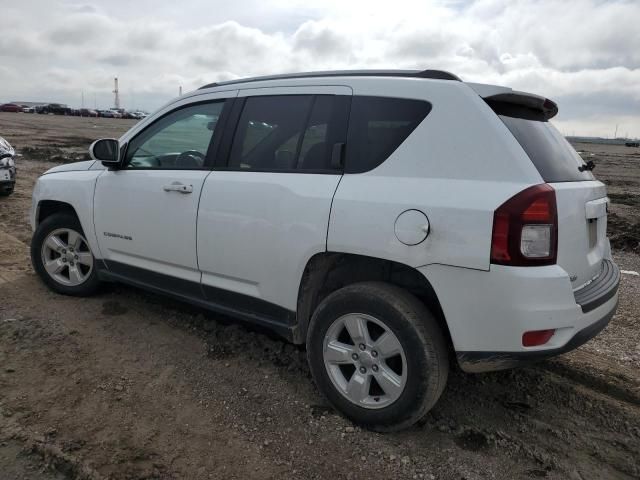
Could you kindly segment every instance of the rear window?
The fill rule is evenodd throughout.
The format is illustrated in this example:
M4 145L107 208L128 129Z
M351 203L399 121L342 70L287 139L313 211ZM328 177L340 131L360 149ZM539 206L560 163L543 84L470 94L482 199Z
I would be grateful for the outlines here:
M549 183L558 182L591 181L595 178L590 171L586 170L582 172L578 169L585 163L576 151L555 127L547 121L542 121L503 115L498 115L523 148L544 180Z
M352 102L347 143L345 172L350 173L359 173L371 170L385 161L404 141L422 121L427 115L431 109L431 104L426 101L407 99L366 96L354 96Z

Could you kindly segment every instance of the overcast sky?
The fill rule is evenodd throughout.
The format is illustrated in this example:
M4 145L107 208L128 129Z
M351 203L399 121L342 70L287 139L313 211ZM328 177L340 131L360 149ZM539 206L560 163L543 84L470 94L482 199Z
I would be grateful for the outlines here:
M85 106L113 107L113 77L118 75L124 107L153 110L177 95L180 84L186 92L211 81L262 74L325 69L364 68L431 68L449 70L467 81L494 83L544 95L558 102L561 111L554 122L566 134L612 136L618 123L618 135L640 136L640 0L489 0L393 1L328 0L311 7L309 0L183 0L167 2L148 0L0 0L0 102L13 100L59 102L79 107L83 93Z

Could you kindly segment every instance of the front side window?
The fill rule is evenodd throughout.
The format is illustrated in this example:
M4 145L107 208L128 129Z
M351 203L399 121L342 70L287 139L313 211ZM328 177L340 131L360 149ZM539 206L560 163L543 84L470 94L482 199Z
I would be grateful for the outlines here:
M125 162L128 169L152 168L159 169L198 169L203 168L210 144L224 105L224 100L215 102L198 104L177 110L163 117L130 141L127 150Z
M283 95L279 96L247 97L237 127L231 150L229 167L234 169L272 171L320 171L331 170L331 152L334 144L346 141L346 126L348 103L345 97L328 95Z

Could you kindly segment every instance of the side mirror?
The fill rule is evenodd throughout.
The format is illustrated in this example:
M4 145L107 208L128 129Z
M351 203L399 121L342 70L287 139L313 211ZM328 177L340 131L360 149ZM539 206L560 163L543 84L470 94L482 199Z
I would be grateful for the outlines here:
M89 149L90 156L95 160L103 162L101 163L108 167L118 167L120 164L120 150L119 141L116 139L101 139L92 143Z

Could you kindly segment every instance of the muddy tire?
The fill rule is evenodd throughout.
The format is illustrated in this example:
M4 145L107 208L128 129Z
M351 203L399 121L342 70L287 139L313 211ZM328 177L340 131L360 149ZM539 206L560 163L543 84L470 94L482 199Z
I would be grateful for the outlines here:
M67 295L80 296L88 296L94 294L100 286L100 281L98 277L96 261L86 239L79 221L75 215L64 213L60 213L49 216L38 225L31 242L31 257L33 268L47 286L55 292Z
M442 332L434 317L420 300L401 288L384 283L367 282L347 286L333 293L323 300L314 313L308 330L307 343L308 360L316 385L334 407L355 423L374 431L393 431L406 428L417 422L435 405L445 387L449 369L447 346Z

